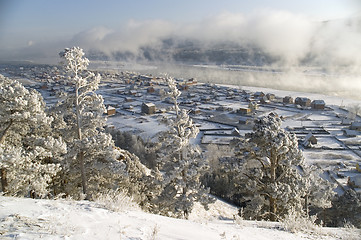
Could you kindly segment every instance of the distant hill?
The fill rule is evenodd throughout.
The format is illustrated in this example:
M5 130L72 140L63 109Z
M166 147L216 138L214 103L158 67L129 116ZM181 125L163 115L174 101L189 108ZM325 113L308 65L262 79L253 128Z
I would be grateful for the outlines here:
M279 60L278 58L266 53L262 49L249 45L245 46L230 42L225 42L212 44L205 46L202 42L195 40L186 40L180 41L172 38L168 38L161 41L162 42L161 46L154 47L150 45L141 47L137 53L133 53L129 51L113 51L110 56L98 50L90 50L88 56L90 60L105 60L128 61L138 61L167 62L171 61L176 63L195 64L203 63L219 65L225 64L230 65L246 65L259 66L270 65Z

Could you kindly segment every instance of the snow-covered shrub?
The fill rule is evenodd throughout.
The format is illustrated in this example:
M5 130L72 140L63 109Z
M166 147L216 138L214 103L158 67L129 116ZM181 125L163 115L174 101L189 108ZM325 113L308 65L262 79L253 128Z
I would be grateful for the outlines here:
M22 148L11 147L0 144L0 168L6 169L6 195L30 197L36 198L41 197L47 197L51 190L49 186L52 181L52 179L60 170L60 166L57 164L43 164L38 160L38 156L36 152L25 152Z
M140 208L135 201L134 201L132 197L130 197L126 191L117 189L118 190L108 190L108 191L96 194L93 198L95 202L99 204L105 208L112 211L120 212L130 210L139 210Z
M154 240L158 239L158 235L160 228L157 224L150 230L152 231L148 234L148 238L146 238L150 240Z
M115 146L116 146L122 149L127 150L131 153L136 155L143 164L152 169L156 169L156 160L157 158L156 153L159 143L155 143L149 140L145 140L129 131L121 131L115 128L106 128L106 131L112 136Z
M301 213L293 208L292 208L286 216L280 221L282 225L285 230L293 233L300 232L304 232L309 233L313 232L314 233L320 232L321 228L321 225L316 224L317 216L308 216L303 213Z
M335 197L332 202L332 207L324 211L323 215L325 220L325 224L328 226L337 227L343 227L346 222L356 227L361 229L361 216L360 212L361 206L361 194L352 189L348 189L343 195Z

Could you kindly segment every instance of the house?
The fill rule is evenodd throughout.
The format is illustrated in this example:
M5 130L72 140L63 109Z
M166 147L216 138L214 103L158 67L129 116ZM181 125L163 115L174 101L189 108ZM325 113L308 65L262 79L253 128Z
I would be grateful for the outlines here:
M309 98L303 97L297 97L295 100L295 104L298 105L299 105L303 107L307 107L311 106L311 100Z
M276 100L275 99L275 94L269 93L267 94L266 95L267 99L270 101Z
M125 102L132 102L134 100L132 98L128 97L126 97L125 100Z
M259 105L256 103L258 102L252 101L250 102L249 103L248 108L252 109L250 110L253 111L258 110L259 109Z
M201 114L201 110L198 108L193 109L191 110L191 114L196 115Z
M154 93L155 92L155 88L151 86L152 87L148 87L147 89L147 93Z
M312 109L323 110L325 109L325 104L324 100L315 100L311 102L311 105Z
M285 96L283 99L283 103L288 104L293 104L294 103L294 99L293 98L289 96Z
M137 91L135 90L129 90L128 94L131 95L136 95L137 93Z
M203 103L207 103L207 102L211 101L211 97L209 96L203 96L202 95L201 100Z
M266 95L262 92L255 92L253 96L255 97L253 98L261 98L265 96Z
M315 136L311 133L310 133L307 135L306 136L303 141L302 144L304 147L309 148L313 145L317 144L317 140Z
M151 103L143 103L141 107L141 109L142 113L147 114L154 114L156 112L156 108L155 104Z
M260 98L260 103L262 104L266 104L270 103L270 100L265 96L264 96Z
M352 130L361 131L361 122L352 122L350 126L350 130Z
M108 106L106 110L108 116L111 116L116 114L116 109L114 107L110 106Z
M216 108L216 111L226 111L227 107L223 106L220 106Z
M195 98L196 96L196 94L194 93L189 92L187 95L188 98Z
M247 115L251 113L251 109L249 108L240 108L237 110L237 114L238 113L242 115Z
M185 91L189 90L189 85L185 84L180 85L179 88L178 86L179 90Z
M186 84L188 85L192 85L197 84L197 80L193 78L192 78L188 79L188 80Z

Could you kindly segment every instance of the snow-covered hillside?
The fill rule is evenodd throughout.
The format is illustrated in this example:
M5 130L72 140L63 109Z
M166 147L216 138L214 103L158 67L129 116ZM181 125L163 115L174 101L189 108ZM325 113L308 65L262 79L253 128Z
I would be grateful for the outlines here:
M266 222L256 222L232 219L237 210L233 207L218 201L211 207L210 211L206 212L196 207L189 220L175 219L147 213L134 209L121 212L113 212L106 209L99 204L87 201L57 200L38 200L0 196L0 239L134 239L210 239L265 239L270 240L275 239L279 240L284 239L359 239L360 234L349 229L340 229L322 228L313 233L292 233L285 231L281 224Z

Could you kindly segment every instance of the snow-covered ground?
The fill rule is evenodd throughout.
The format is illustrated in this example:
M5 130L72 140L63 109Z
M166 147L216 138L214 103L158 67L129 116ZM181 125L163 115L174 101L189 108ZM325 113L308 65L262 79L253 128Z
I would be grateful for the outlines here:
M196 206L189 220L175 219L147 213L134 209L130 209L119 212L115 212L108 210L98 203L85 201L59 200L38 200L22 198L17 198L0 196L0 239L97 239L130 239L134 240L147 239L243 239L256 239L278 240L285 239L289 240L296 239L357 239L361 236L357 229L322 228L312 233L292 233L284 230L283 226L278 223L246 221L233 219L238 209L219 201L213 204L210 210L206 212L200 206Z

